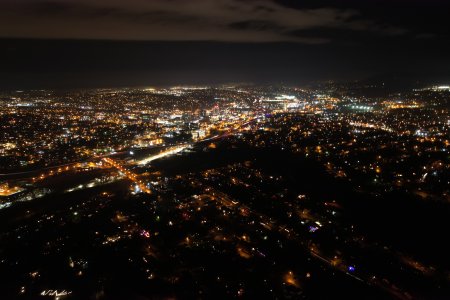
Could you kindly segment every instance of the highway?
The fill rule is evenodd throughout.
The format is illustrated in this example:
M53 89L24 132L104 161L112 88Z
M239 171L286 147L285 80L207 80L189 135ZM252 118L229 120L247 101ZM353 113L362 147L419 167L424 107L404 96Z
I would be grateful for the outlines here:
M136 162L140 165L145 165L150 162L164 157L172 155L178 153L182 151L188 147L192 145L188 144L184 144L178 146L172 147L167 150L155 155L152 155L148 157Z

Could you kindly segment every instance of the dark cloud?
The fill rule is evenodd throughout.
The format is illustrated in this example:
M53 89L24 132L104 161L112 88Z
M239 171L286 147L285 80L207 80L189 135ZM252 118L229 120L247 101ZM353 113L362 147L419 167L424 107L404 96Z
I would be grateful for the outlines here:
M297 7L282 2L266 0L218 0L214 1L206 0L154 0L150 1L140 0L119 1L115 0L61 0L57 1L35 0L4 1L0 5L0 36L7 37L102 39L133 40L198 40L266 42L271 41L285 41L311 43L323 42L328 39L311 37L307 38L289 33L295 31L308 30L316 28L330 28L402 34L408 30L401 27L388 24L378 25L379 20L372 18L364 18L358 10L351 7L335 7L331 5L316 7Z
M246 21L242 21L236 22L229 24L229 27L234 29L243 30L269 31L280 32L284 30L286 28L273 22L271 22L263 20L248 20Z
M275 0L278 4L295 9L316 9L322 7L327 7L346 10L353 9L360 13L351 17L351 21L364 20L370 20L379 26L385 26L391 28L400 28L405 31L426 34L439 34L443 36L448 36L450 32L448 17L450 13L450 2L446 0L344 0L340 1L330 0L309 0L304 1L290 0Z

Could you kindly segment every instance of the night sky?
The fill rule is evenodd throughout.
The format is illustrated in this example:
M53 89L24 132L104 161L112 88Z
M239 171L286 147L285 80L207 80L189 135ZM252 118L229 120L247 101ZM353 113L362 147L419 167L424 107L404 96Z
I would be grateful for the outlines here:
M404 78L425 82L444 82L450 79L450 1L426 0L355 0L351 1L311 0L122 0L1 0L0 8L0 88L13 88L147 86L173 84L199 84L237 82L300 84L316 80L364 80L372 78Z

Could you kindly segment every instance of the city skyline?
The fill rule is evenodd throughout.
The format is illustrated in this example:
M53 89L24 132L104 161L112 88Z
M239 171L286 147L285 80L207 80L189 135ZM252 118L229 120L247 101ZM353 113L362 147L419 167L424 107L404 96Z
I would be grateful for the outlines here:
M204 298L302 298L309 299L343 297L350 299L445 299L450 294L448 248L442 241L448 234L450 187L449 139L450 121L449 116L450 86L431 86L383 96L369 96L366 87L356 83L338 84L331 83L314 87L237 85L152 88L122 88L58 91L49 90L3 91L0 96L0 274L6 279L0 283L0 293L8 299L27 299L62 296L72 300L96 297L101 299Z

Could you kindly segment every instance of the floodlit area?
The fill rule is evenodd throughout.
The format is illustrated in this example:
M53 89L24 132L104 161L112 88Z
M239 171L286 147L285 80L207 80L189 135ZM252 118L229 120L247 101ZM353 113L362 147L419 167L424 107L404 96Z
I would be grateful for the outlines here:
M171 148L158 154L150 156L137 162L140 165L145 165L151 162L152 161L165 157L179 153L186 149L189 145L181 145L183 146L179 146L172 148Z

